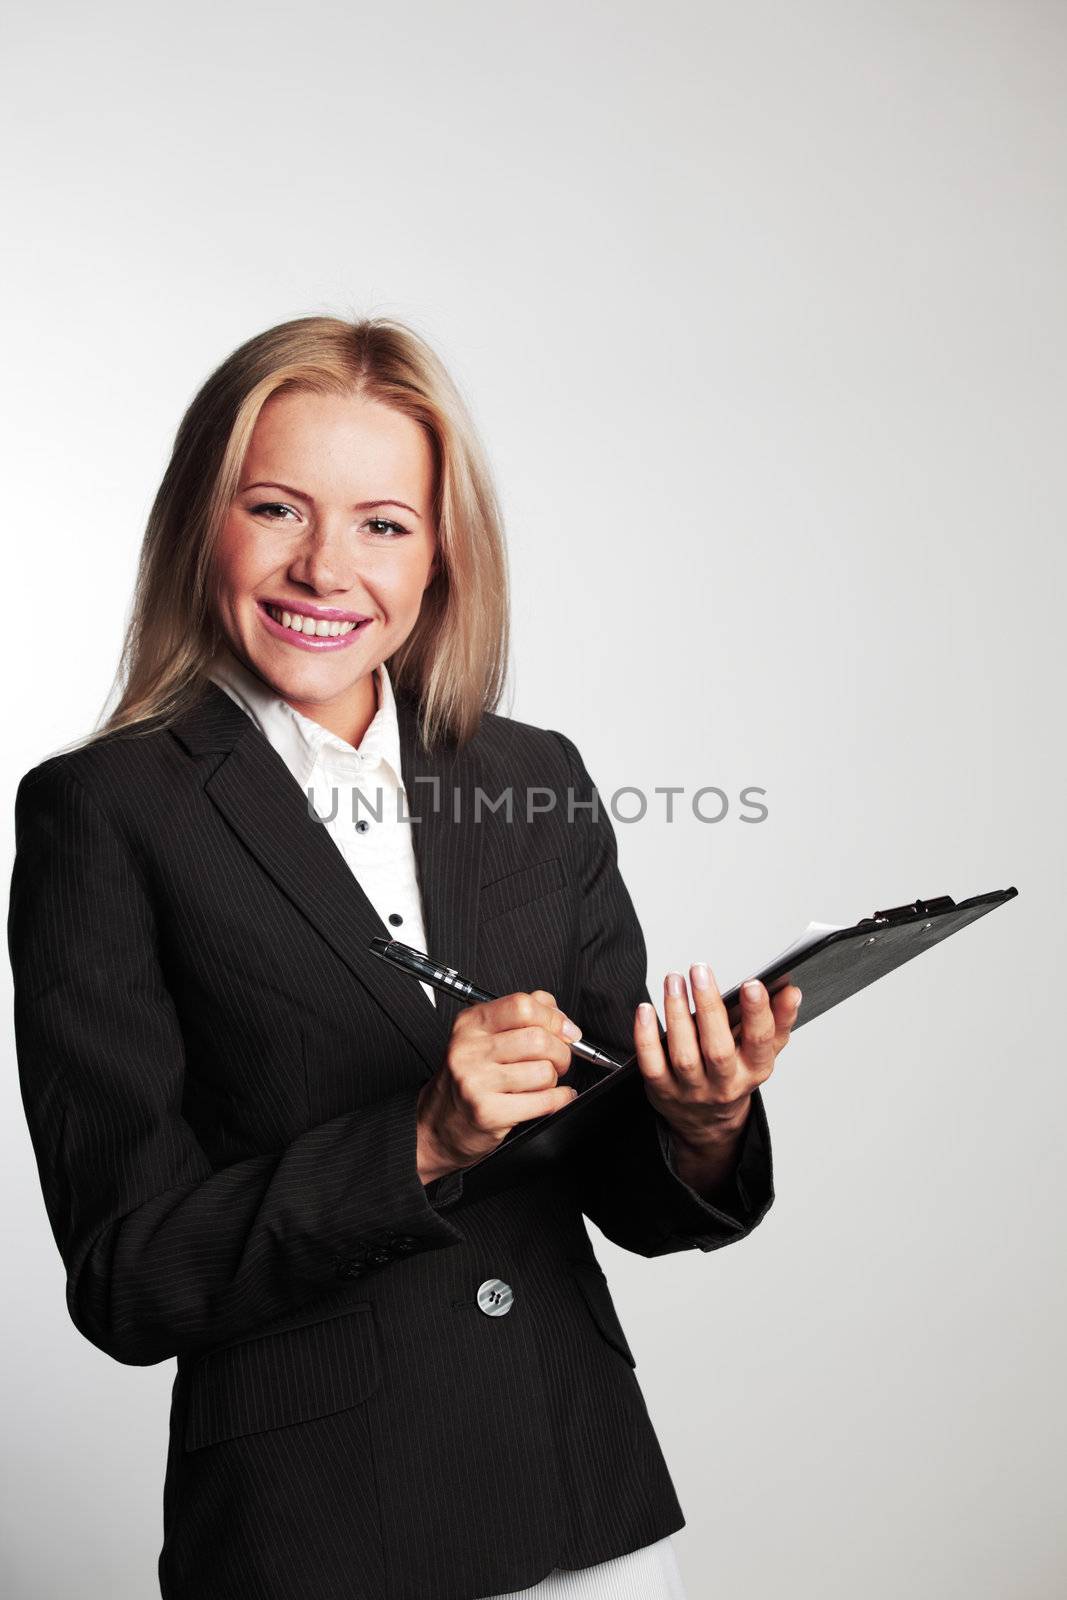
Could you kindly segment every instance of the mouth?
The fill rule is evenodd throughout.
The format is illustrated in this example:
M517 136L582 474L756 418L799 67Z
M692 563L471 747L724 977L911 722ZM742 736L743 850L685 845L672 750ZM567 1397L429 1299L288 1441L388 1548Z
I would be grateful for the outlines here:
M303 602L279 602L258 599L256 609L271 633L298 647L317 650L345 647L374 620L362 614L328 607L313 607Z

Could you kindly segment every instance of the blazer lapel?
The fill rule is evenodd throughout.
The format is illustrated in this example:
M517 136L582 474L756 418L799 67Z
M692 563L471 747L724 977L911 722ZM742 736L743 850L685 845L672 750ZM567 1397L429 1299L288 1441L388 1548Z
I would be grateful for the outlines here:
M472 743L459 750L452 741L426 753L417 739L417 706L412 698L399 692L396 696L404 784L407 795L422 899L427 953L444 966L451 967L477 983L479 885L481 880L482 823L475 821L475 794L482 782L482 766ZM447 1035L464 1003L440 989L436 993L436 1015ZM412 984L416 981L401 975L403 983Z
M374 955L368 947L373 937L392 937L324 826L309 814L308 800L267 738L226 692L210 681L201 700L172 724L172 733L194 757L221 751L223 760L205 770L204 792L266 872L392 1018L434 1073L440 1064L445 1042L461 1003L438 990L434 1007L415 980ZM478 893L482 828L473 821L473 798L479 775L479 762L470 745L461 750L447 744L425 753L416 739L417 708L408 697L397 694L402 767L422 898L428 950L437 960L476 978Z

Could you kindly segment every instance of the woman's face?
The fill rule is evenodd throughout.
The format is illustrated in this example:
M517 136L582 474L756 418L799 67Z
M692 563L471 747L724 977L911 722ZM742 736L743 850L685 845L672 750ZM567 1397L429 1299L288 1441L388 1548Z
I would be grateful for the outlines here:
M260 413L218 545L215 565L217 615L232 651L292 705L347 738L361 737L377 706L371 672L403 643L415 626L424 592L435 572L436 532L432 522L434 463L429 439L417 422L388 406L353 394L325 395L290 389L270 397Z

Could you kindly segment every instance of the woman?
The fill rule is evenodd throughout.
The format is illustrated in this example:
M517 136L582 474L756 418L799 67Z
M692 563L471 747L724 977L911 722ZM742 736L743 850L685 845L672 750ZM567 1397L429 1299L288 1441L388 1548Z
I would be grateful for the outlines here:
M275 327L244 344L208 380L185 416L146 531L117 707L98 734L41 762L21 780L9 930L21 1085L49 1218L66 1267L68 1311L81 1334L118 1361L142 1366L175 1357L159 1578L164 1600L404 1600L681 1594L670 1534L685 1523L634 1373L634 1361L582 1218L645 1257L733 1243L759 1223L773 1199L769 1138L760 1092L795 1019L799 991L752 992L735 1039L706 965L693 965L694 1016L682 974L667 975L661 1031L645 985L645 942L616 863L614 832L571 740L497 714L507 648L506 567L497 501L468 415L435 354L402 323L306 318ZM642 1090L583 1159L488 1198L463 1200L463 1172L518 1124L559 1110L586 1081L574 1018L604 1047L639 1056ZM367 947L383 930L468 972L501 999L465 1008L379 961Z

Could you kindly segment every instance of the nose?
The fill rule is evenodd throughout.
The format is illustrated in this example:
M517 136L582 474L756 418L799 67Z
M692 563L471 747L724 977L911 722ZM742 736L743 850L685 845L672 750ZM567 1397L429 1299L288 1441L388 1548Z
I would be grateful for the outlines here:
M292 556L288 570L289 578L321 595L344 593L351 588L356 577L355 553L342 525L324 516L308 526L306 536Z

